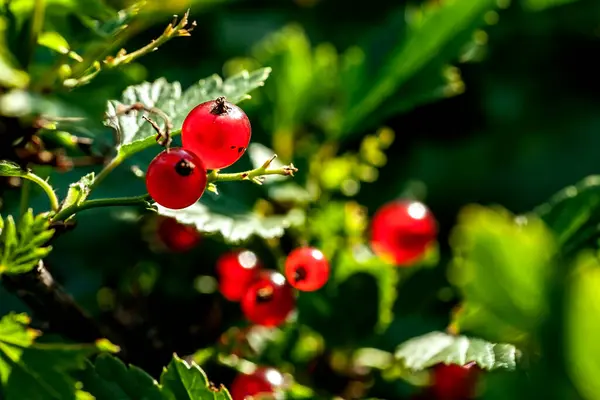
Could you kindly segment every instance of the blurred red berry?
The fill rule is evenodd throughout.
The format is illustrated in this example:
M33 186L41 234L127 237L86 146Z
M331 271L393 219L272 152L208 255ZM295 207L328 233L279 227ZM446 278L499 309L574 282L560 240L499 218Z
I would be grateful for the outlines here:
M371 226L371 245L374 252L381 257L389 260L399 266L407 266L419 259L435 241L437 233L437 224L429 209L422 203L415 201L394 201L384 205L374 215Z
M257 325L270 326L277 326L283 323L295 307L296 300L292 288L286 280L284 276L278 272L263 270L255 282L248 288L241 301L241 307L244 314L249 321Z
M472 399L475 395L475 388L478 376L480 371L475 362L471 362L463 366L452 364L439 364L434 367L433 372L433 381L432 392L437 400L461 400Z
M171 252L185 252L191 250L200 242L201 236L193 226L180 223L175 218L165 217L159 217L159 220L157 228L157 236L161 243Z
M328 281L330 268L328 261L320 250L310 247L301 247L293 250L287 257L285 265L285 272L288 282L298 290L307 291L314 291L319 289Z
M216 266L216 270L219 282L219 290L226 299L230 301L240 301L243 296L252 282L258 277L261 265L256 254L248 250L236 250L221 255L217 261Z
M235 378L230 387L230 393L233 400L243 400L259 394L265 394L274 393L278 388L282 386L284 380L282 374L274 368L258 368L253 374L240 374Z

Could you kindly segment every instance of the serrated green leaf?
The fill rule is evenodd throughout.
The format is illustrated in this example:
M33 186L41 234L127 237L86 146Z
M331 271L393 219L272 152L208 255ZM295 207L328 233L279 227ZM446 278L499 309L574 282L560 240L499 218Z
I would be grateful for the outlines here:
M78 181L74 183L70 184L68 192L62 205L61 209L67 208L73 205L79 205L86 200L90 192L90 188L96 175L92 172L84 176Z
M394 356L400 368L409 372L421 371L439 364L451 364L464 365L474 361L481 369L488 370L502 369L515 370L519 356L519 351L511 344L495 344L479 339L462 336L455 336L440 332L432 332L421 336L411 339L398 346Z
M96 400L112 400L117 399L124 400L128 399L135 400L139 399L148 400L160 400L164 399L160 392L160 388L158 384L152 377L142 370L137 367L131 365L127 366L118 359L108 354L103 354L96 358L94 365L90 364L83 375L82 381L84 389L93 395Z
M0 273L17 274L27 272L34 268L38 261L46 257L51 250L51 247L46 245L49 239L53 236L54 232L49 226L48 214L40 214L34 218L32 210L28 210L19 222L18 227L11 215L7 217L0 235Z
M225 387L217 388L210 384L206 375L202 369L195 363L189 364L175 355L163 372L160 379L163 394L167 400L231 400L231 396Z
M302 224L304 220L304 212L294 209L284 215L263 216L253 211L252 207L245 204L233 197L225 194L216 195L207 191L198 202L187 208L179 210L171 210L156 204L157 212L161 215L172 217L182 223L195 226L199 232L220 234L227 243L240 243L254 235L264 238L282 237L286 228Z
M244 71L223 81L217 74L200 81L183 92L179 82L170 83L161 78L151 83L147 82L127 88L119 101L114 100L108 101L107 112L107 124L119 132L120 141L117 146L120 157L125 158L154 144L157 132L142 117L146 112L133 111L125 115L118 115L117 110L124 106L140 102L147 107L155 107L165 112L171 119L175 129L179 129L188 113L192 108L201 103L224 95L231 103L237 103L249 97L249 92L263 85L270 72L270 68L262 68L251 73ZM158 118L153 118L163 128L165 123Z
M84 368L87 357L104 349L94 344L35 343L35 340L41 333L28 327L29 319L25 314L10 314L0 319L0 378L2 398L8 400L33 399L39 398L61 400L75 399L78 391L75 380L69 375L70 372Z
M465 208L460 214L451 241L455 257L452 268L453 283L459 287L466 302L481 308L487 313L494 315L497 320L504 321L512 327L525 332L532 332L543 315L547 312L546 296L554 269L553 257L556 253L556 243L554 237L541 220L534 217L517 219L505 210L499 208L493 209L474 205Z
M403 85L419 73L433 60L439 61L438 56L444 51L448 59L443 62L448 63L460 53L460 49L469 39L468 35L464 41L457 41L456 38L464 38L465 33L472 33L477 26L484 24L483 17L486 12L495 8L496 0L455 0L441 3L438 7L424 12L417 17L418 21L409 25L407 32L401 44L393 49L378 71L372 72L367 71L363 72L363 76L368 77L372 75L374 79L365 79L349 101L343 128L344 133L349 131L367 117L399 90L404 90Z
M26 175L27 171L23 169L17 164L13 162L4 160L0 160L0 176L15 177L22 177Z

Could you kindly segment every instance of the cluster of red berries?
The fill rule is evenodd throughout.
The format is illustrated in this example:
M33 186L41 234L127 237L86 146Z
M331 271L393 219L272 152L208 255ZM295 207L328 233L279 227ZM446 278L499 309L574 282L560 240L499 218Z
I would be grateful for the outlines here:
M221 97L201 104L192 109L185 119L182 126L182 147L168 148L156 156L148 166L146 177L146 184L149 195L161 206L171 209L180 209L188 207L198 201L204 192L207 182L207 170L221 169L230 166L240 159L246 150L251 138L251 126L248 118L243 110Z
M301 291L315 291L324 286L329 276L329 263L321 251L311 247L301 247L290 252L285 263L285 275L273 270L264 269L255 253L248 250L238 250L225 253L218 259L216 269L219 280L219 290L226 299L240 302L242 311L248 320L254 324L266 326L277 326L284 322L295 307L296 301L294 288Z

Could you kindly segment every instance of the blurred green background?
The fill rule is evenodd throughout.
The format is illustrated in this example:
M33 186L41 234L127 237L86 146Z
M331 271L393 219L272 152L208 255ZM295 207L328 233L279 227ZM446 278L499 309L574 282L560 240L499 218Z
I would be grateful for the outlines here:
M338 154L359 150L364 136L385 125L395 131L395 142L386 150L387 160L374 182L362 182L356 199L372 215L381 204L405 194L424 199L440 223L440 260L450 259L448 237L460 209L468 203L500 204L517 214L530 210L560 189L596 172L600 145L600 57L600 2L596 0L519 0L499 1L485 17L484 30L476 30L470 44L445 61L457 65L461 71L451 70L454 89L432 101L416 101L339 141ZM179 1L151 1L134 35L123 45L129 49L139 48L161 34L171 14L190 9L197 26L190 38L178 38L122 70L104 72L82 90L58 96L100 118L108 99L118 98L126 86L165 77L186 87L214 72L228 77L242 68L273 67L272 77L244 106L253 124L253 140L273 148L286 161L299 162L299 181L304 183L310 147L302 149L302 138L324 135L311 103L328 104L327 78L309 82L321 70L311 60L329 61L328 54L349 54L356 45L369 50L371 65L382 65L385 54L398 43L411 18L418 18L418 8L444 2L440 0L406 2L382 0L376 3L323 0ZM240 317L239 309L212 294L203 294L187 283L202 275L212 275L215 258L227 248L218 238L207 237L198 248L185 255L156 254L148 245L146 221L128 209L90 211L79 218L78 234L61 237L48 261L54 274L83 305L98 315L117 304L138 319L130 324L132 331L144 335L152 328L167 329L164 359L175 351L188 354L214 343L224 329ZM443 261L440 268L419 270L400 291L394 307L395 318L384 335L368 344L389 350L410 337L446 327L457 296L449 288ZM144 184L125 167L115 172L98 191L99 196L140 194ZM71 41L82 31L81 26L62 14L59 1L47 18L71 30L63 35ZM82 174L82 169L52 176L60 194ZM253 239L249 244L269 265L275 264L274 256L260 239ZM9 294L0 293L0 312L26 308ZM286 129L294 130L300 159L286 153L290 145L286 138ZM379 387L381 397L410 392L408 388L383 385ZM144 366L155 373L165 361L148 359ZM209 376L226 382L228 372L214 369ZM135 160L141 165L155 155L155 149ZM249 185L237 190L250 197L257 189ZM116 10L128 5L127 1L108 1ZM41 210L48 199L36 196L34 204ZM101 140L110 141L110 133L98 130L96 134ZM322 384L334 391L336 382L325 377ZM348 198L342 190L332 196L333 200ZM5 208L17 202L8 192ZM247 155L237 168L250 165ZM190 326L202 326L190 336Z

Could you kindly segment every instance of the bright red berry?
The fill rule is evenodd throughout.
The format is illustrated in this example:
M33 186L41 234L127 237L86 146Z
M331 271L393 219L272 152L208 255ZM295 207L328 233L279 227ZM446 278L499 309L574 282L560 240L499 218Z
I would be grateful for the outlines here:
M200 158L190 151L182 148L171 148L160 153L152 160L148 167L146 177L146 186L149 194L155 202L164 207L171 209L181 209L189 206L196 202L202 195L205 189L207 181L207 177L206 170Z
M285 265L285 272L288 282L297 289L303 291L314 291L319 289L324 286L328 279L330 270L328 261L320 250L310 247L302 247L293 250L287 257Z
M374 252L383 258L388 259L398 265L408 265L419 259L435 240L437 233L437 224L430 210L419 201L395 201L384 205L374 215L371 228L371 245Z
M296 300L292 288L281 273L275 271L263 270L260 275L248 289L241 300L241 307L244 314L248 320L257 325L270 326L277 326L283 323L294 308Z
M183 146L197 154L203 161L207 169L220 169L232 165L243 155L250 141L251 135L251 126L248 118L242 109L237 106L226 101L223 96L214 100L208 101L197 106L188 114L182 125L182 140Z
M243 400L259 394L267 394L274 393L278 388L282 386L284 381L283 376L280 372L272 368L258 368L253 374L241 374L236 377L230 386L230 393L233 400Z
M445 364L439 364L434 367L433 372L433 385L431 389L437 400L462 400L474 398L477 378L480 371L475 362L471 362L463 366L454 364L449 365Z
M248 250L237 250L226 253L219 257L216 264L216 270L219 280L219 290L226 299L230 301L240 301L243 296L252 282L258 277L261 265L255 253Z
M196 246L199 242L201 237L197 230L193 226L180 223L174 218L160 216L157 229L157 236L167 249L173 252L185 252L190 250Z

